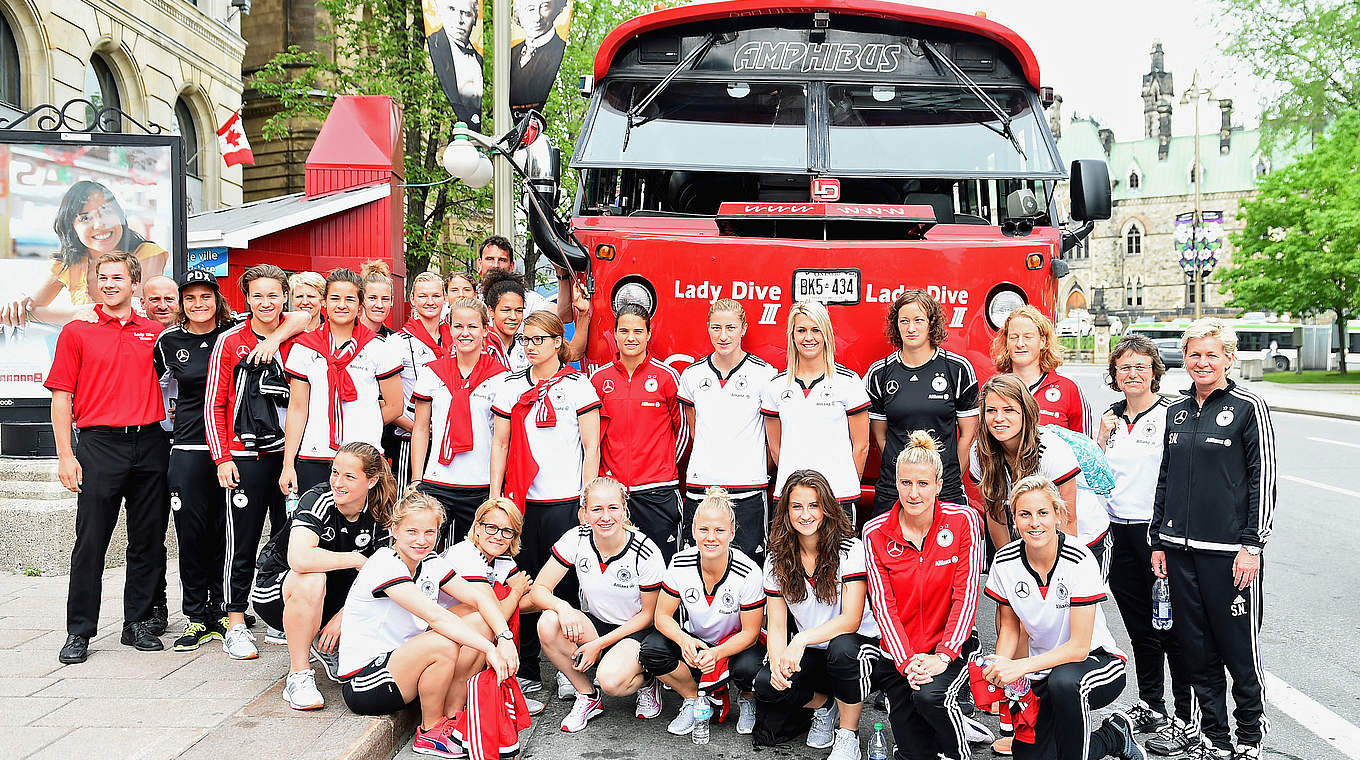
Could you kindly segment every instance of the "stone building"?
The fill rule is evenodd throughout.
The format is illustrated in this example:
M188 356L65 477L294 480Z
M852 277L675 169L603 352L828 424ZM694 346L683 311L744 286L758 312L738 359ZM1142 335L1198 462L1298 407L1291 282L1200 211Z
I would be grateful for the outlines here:
M218 150L215 132L241 104L241 62L247 45L238 32L240 9L227 0L0 0L0 118L10 119L40 104L60 105L78 97L119 108L141 123L153 123L186 137L187 187L192 210L211 209L242 202L242 175L239 167L225 167Z
M1171 72L1165 71L1162 46L1156 42L1151 52L1151 67L1143 79L1144 135L1139 139L1121 141L1092 119L1076 118L1063 125L1057 144L1064 161L1086 157L1107 161L1113 188L1112 219L1097 223L1090 238L1066 254L1072 273L1059 282L1059 310L1093 307L1099 290L1108 309L1128 321L1139 318L1162 319L1193 315L1195 303L1192 281L1182 270L1176 236L1180 216L1182 238L1190 231L1187 222L1194 211L1195 182L1200 183L1200 207L1207 221L1221 214L1221 247L1217 252L1217 268L1231 261L1230 235L1243 227L1237 215L1240 202L1254 196L1256 179L1287 162L1288 156L1269 156L1260 146L1260 133L1234 124L1232 100L1200 101L1200 135L1172 136L1173 105L1177 105ZM1203 278L1201 296L1204 314L1237 313L1225 305L1230 296L1221 290L1213 271ZM1178 118L1194 120L1193 102L1183 106ZM1195 170L1195 143L1199 142L1200 166ZM1062 187L1056 197L1065 199L1069 193Z

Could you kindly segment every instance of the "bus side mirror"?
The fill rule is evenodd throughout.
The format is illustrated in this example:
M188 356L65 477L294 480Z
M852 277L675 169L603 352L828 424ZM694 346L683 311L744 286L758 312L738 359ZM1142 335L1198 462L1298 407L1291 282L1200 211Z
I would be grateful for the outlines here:
M1107 162L1095 159L1079 159L1072 161L1070 175L1071 215L1074 220L1086 222L1111 218L1112 199Z

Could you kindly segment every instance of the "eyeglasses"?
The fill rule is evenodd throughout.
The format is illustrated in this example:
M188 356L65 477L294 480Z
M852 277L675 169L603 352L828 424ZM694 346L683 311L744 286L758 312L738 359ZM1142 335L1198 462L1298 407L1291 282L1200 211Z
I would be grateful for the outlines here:
M478 523L485 534L489 536L498 534L508 540L514 540L520 532L510 527L501 527L485 522Z
M535 346L541 346L547 341L560 337L555 335L544 335L530 336L523 334L519 334L515 336L515 341L522 345L531 344Z
M1125 365L1116 367L1116 374L1122 375L1137 374L1146 374L1153 368L1149 365L1138 364L1136 365Z

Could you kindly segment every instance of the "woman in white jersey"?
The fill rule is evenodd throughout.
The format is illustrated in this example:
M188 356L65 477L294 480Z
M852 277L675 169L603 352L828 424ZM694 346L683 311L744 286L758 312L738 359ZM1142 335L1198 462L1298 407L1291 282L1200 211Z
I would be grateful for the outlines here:
M541 569L531 593L534 604L543 611L538 621L538 633L544 652L575 689L575 703L560 727L569 733L583 730L590 719L604 712L603 695L626 696L639 692L644 683L643 668L638 658L641 643L651 631L665 564L659 548L629 523L624 487L610 477L596 477L581 492L580 524L567 530L551 549L552 560ZM559 585L570 571L580 587L581 610L565 599ZM636 711L649 718L660 714L657 694L639 695ZM597 689L587 673L596 666ZM654 704L643 704L649 696Z
M868 688L860 658L861 648L872 645L876 650L880 633L867 601L866 551L825 477L813 470L799 470L787 475L771 531L764 573L767 613L768 663L755 678L756 699L793 708L814 707L812 724L805 743L812 748L833 747L833 758L859 758L858 723ZM790 615L798 630L787 630Z
M737 734L751 734L755 724L754 681L765 654L758 642L765 604L761 568L732 544L738 526L731 498L723 488L710 487L693 516L692 533L696 545L674 555L664 577L655 617L655 630L643 643L639 657L644 669L672 688L684 700L676 717L667 728L674 735L688 735L695 725L693 712L701 685L712 698L715 687L723 686L723 707L730 707L733 686L737 692L738 713ZM655 697L660 697L659 688L653 687Z
M444 346L452 352L419 365L411 397L414 407L414 426L411 442L411 477L421 491L435 497L444 506L447 520L445 538L441 540L441 550L467 533L473 525L473 514L489 496L491 448L493 425L492 401L508 369L484 348L488 317L485 305L473 298L460 298L453 303L447 325L437 325L445 334ZM431 295L439 283L427 281L416 283L417 292ZM427 298L425 308L432 308L434 297Z
M768 525L766 431L760 408L762 391L778 372L766 362L744 350L742 342L748 328L743 307L733 299L717 299L709 309L707 327L713 351L681 372L679 397L694 441L687 468L680 531L682 545L693 545L691 524L695 512L708 487L722 487L728 492L736 515L737 527L733 544L758 564L763 562Z
M859 375L835 362L835 340L828 312L820 302L808 301L793 304L788 322L787 368L767 385L762 396L761 412L765 417L768 449L778 468L775 490L780 492L790 472L811 468L823 474L854 525L862 472L867 458L869 439L869 398Z
M1066 518L1066 505L1051 481L1038 476L1020 479L1008 496L1013 520L1021 538L997 551L984 592L997 602L998 635L995 658L982 670L986 681L999 688L1026 678L1039 702L1032 744L1018 739L1012 745L1017 760L1039 759L1080 760L1110 756L1127 760L1143 760L1145 754L1133 738L1133 728L1127 716L1116 712L1090 731L1091 710L1107 706L1122 692L1125 681L1125 659L1107 628L1100 603L1106 599L1105 586L1094 558L1081 544L1070 542L1059 526Z
M283 368L290 379L290 398L285 423L285 444L283 468L278 484L284 493L299 493L328 480L331 461L342 445L357 440L381 448L382 428L401 414L403 402L400 377L401 365L374 332L358 322L365 286L358 274L348 269L335 269L328 275L324 291L327 320L317 329L297 336Z
M395 330L386 324L394 302L392 277L390 267L383 260L370 260L362 263L360 273L364 283L364 294L363 307L359 321L381 337L386 338L394 334Z
M523 369L529 362L524 346L518 343L517 338L528 314L525 306L528 290L522 277L514 272L496 269L487 273L481 284L483 299L490 313L491 329L487 334L487 349L503 363L513 370Z
M459 757L450 720L461 706L459 695L469 677L481 669L480 658L495 670L498 682L512 676L517 660L513 637L492 596L479 593L443 559L433 554L444 512L438 502L424 494L410 493L393 508L389 524L394 546L378 549L359 572L346 600L341 628L339 666L344 679L342 693L348 708L361 715L382 715L398 712L419 700L421 719L411 746L415 752L445 758ZM479 614L459 618L436 602L441 589L455 598L479 598Z

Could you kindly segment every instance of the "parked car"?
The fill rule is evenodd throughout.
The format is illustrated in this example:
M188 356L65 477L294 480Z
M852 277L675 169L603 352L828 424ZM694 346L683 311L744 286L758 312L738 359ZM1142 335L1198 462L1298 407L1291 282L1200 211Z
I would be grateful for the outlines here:
M1055 325L1055 329L1058 336L1085 336L1090 335L1092 327L1089 321L1081 320L1075 317L1067 317L1060 321Z
M1175 338L1161 338L1153 341L1157 347L1161 360L1166 367L1184 367L1184 359L1180 340Z

